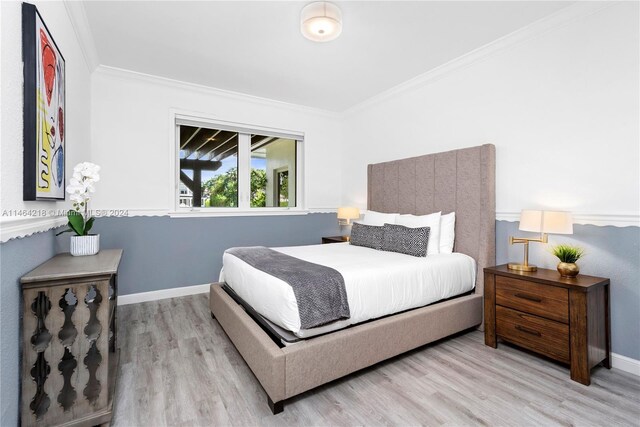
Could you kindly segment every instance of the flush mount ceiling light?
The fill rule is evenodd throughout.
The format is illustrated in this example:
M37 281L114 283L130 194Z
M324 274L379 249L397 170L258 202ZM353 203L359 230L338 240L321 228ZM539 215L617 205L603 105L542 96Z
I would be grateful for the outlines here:
M327 42L335 39L341 34L342 28L342 15L340 9L335 5L330 2L312 2L304 7L301 13L301 33L308 39L318 42Z

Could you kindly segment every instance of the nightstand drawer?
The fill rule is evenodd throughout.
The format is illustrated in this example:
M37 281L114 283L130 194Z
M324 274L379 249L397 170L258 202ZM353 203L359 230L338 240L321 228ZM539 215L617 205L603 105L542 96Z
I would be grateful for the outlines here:
M533 315L503 307L496 306L496 332L498 336L508 341L549 357L566 363L570 363L569 340L569 329L568 325L546 319Z
M495 284L496 286L496 304L529 313L538 315L550 319L565 323L568 323L569 314L568 299L568 291L564 288L549 286L523 280L506 277L497 276Z

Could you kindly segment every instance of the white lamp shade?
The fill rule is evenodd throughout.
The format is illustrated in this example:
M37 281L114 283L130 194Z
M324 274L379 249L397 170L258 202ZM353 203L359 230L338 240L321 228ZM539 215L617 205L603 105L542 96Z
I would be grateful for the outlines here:
M301 33L308 39L318 42L327 42L335 39L342 33L342 14L339 8L332 3L320 1L312 3L304 7L301 13Z
M542 231L546 233L555 234L573 234L573 221L571 212L555 211L543 211L543 224Z
M349 220L358 219L360 216L360 212L358 208L354 207L339 207L337 213L337 217L338 219Z
M526 210L522 210L520 218L519 230L523 231L554 234L573 234L573 220L570 212L556 211Z
M520 217L519 230L523 231L534 232L542 232L542 210L522 210Z

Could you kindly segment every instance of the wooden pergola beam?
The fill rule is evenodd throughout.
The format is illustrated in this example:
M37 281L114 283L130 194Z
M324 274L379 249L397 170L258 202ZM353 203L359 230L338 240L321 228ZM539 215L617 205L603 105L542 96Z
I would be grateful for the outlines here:
M218 143L218 139L222 138L226 138L226 133L227 132L213 129L204 129L199 132L198 136L190 140L182 149L187 152L187 157L202 147L210 143Z
M223 164L219 161L209 161L190 159L180 159L180 180L193 192L193 200L192 207L201 207L202 203L202 171L214 171L220 168ZM193 179L189 178L181 169L193 170Z
M237 150L238 142L238 134L236 133L221 143L216 145L217 146L206 147L202 150L202 154L198 156L200 159L204 158L213 159L225 152L230 148L236 147ZM217 160L222 160L222 158L218 158Z
M276 137L267 137L261 136L261 138L255 140L255 142L254 143L254 138L252 137L251 145L251 149L252 151L260 148L280 138Z
M181 126L180 133L180 150L185 149L185 148L190 141L194 139L201 129L202 128L194 128L183 126ZM195 129L192 131L190 130Z
M194 183L192 179L185 173L181 170L180 173L180 180L187 188L193 192Z
M215 171L219 169L223 164L219 161L211 161L191 159L180 159L180 169Z

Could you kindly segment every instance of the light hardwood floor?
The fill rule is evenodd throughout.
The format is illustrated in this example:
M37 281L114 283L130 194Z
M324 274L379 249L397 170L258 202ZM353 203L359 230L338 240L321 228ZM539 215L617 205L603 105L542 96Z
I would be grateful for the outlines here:
M640 425L640 378L619 371L595 368L591 386L587 387L570 380L567 368L503 344L496 350L484 345L482 333L475 331L434 343L351 375L287 401L284 412L275 416L269 412L265 393L218 323L210 317L207 294L203 294L119 307L119 345L121 352L114 422L114 426L145 426L182 425L186 426L317 425L499 425L503 426L550 425Z

